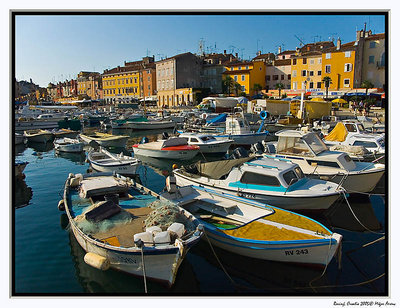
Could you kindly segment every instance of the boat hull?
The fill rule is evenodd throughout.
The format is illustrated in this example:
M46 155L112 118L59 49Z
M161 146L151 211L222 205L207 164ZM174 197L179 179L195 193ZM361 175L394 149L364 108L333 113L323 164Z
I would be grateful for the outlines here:
M244 198L253 200L267 204L276 206L284 209L298 211L298 210L317 211L328 209L340 196L338 193L335 193L311 197L303 196L291 197L287 195L283 196L261 194L253 192L244 192L246 191L215 185L202 181L196 181L196 179L188 177L177 172L173 172L176 177L178 186L197 185L205 187L223 193L229 193L237 195Z
M82 152L84 147L83 143L69 144L62 145L58 144L55 143L55 150L60 152L77 153Z
M80 135L80 138L85 142L89 144L89 143L94 141L95 142L101 146L104 147L125 147L126 144L128 139L129 139L129 136L116 139L106 140L108 139L92 138L84 135Z
M258 142L260 142L266 139L269 134L268 132L264 132L260 133L254 133L250 134L234 135L236 134L228 135L213 135L217 140L229 138L234 140L233 145L240 146L240 145L249 146Z
M136 162L132 163L120 164L110 165L106 166L95 162L96 161L90 161L90 164L92 168L96 171L101 172L115 172L122 175L135 175L139 164Z
M293 263L310 264L324 266L328 264L335 254L342 237L341 235L334 233L332 239L314 240L290 241L252 241L234 237L228 236L221 232L204 223L206 235L213 245L233 253L248 257L265 260Z
M137 155L152 157L157 158L172 159L185 160L189 160L195 157L199 152L199 150L178 150L180 151L174 150L156 150L133 147L134 154Z
M223 142L216 143L204 144L195 144L198 145L200 148L200 152L204 154L221 154L221 155L226 153L233 142L230 141L228 142L221 143Z
M347 175L341 174L342 175L336 174L325 175L321 174L308 174L309 177L318 179L327 180L339 184L349 193L364 193L371 192L375 187L381 178L384 174L385 170L384 169L381 169L368 172L365 171L361 173L351 173Z
M14 123L15 131L22 131L36 129L49 129L58 128L58 120L46 120L18 121L16 120Z
M50 132L48 133L42 133L34 134L30 135L30 134L25 135L28 141L33 142L48 143L46 142L52 141L54 137L52 133Z
M150 130L165 129L174 128L176 124L175 122L171 121L166 121L168 122L162 121L153 121L155 122L150 121L148 122L131 122L125 123L125 124L124 128L130 128L136 130Z

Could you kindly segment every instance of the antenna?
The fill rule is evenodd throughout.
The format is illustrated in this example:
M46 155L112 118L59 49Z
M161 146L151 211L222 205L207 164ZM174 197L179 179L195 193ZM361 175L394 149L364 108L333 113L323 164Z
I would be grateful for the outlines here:
M332 41L336 40L335 39L335 35L336 37L337 33L330 33L331 37L330 35L328 39Z
M301 40L303 39L300 39L297 35L293 35L299 40L300 44L300 48L301 47L304 45L306 44Z
M232 45L230 45L229 47L231 50L232 55L233 54L235 49L236 49L238 48Z
M199 45L199 52L201 55L204 54L204 39L202 38L200 38Z

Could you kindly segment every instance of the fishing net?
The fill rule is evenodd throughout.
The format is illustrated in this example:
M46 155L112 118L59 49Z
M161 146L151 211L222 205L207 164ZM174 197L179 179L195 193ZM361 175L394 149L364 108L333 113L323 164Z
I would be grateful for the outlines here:
M156 200L149 205L149 207L154 209L147 217L144 222L145 228L153 226L159 226L164 232L171 225L175 222L182 223L185 227L186 231L190 232L196 229L195 225L190 221L189 221L185 215L181 213L179 209L175 205L168 201L160 200Z

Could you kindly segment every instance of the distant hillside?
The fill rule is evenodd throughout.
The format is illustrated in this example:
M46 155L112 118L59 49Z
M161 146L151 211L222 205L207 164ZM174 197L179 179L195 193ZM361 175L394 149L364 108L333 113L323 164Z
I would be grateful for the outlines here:
M34 84L31 79L28 83L28 81L18 81L17 84L17 92L19 95L20 96L26 95L35 91L38 89L39 89L39 85Z

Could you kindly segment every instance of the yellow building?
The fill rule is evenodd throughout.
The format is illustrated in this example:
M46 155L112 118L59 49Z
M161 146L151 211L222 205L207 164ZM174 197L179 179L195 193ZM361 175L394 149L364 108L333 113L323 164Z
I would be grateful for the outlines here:
M322 62L322 79L326 76L331 77L331 83L329 87L330 90L340 90L344 91L354 88L355 76L355 63L357 48L354 41L346 44L342 44L339 38L336 45L323 51ZM324 90L326 85L322 84Z
M246 93L248 95L253 95L258 93L254 89L254 85L257 84L261 85L262 89L264 89L266 85L265 77L266 75L266 66L264 62L260 61L253 61L255 62L247 61L233 61L225 64L225 70L223 73L224 76L229 76L236 82L241 85L241 91ZM232 90L229 92L234 93Z
M104 98L107 103L111 103L119 101L129 101L133 99L138 99L141 97L140 88L140 71L136 67L132 66L126 66L122 67L119 66L110 70L105 70L102 76L102 81L104 94Z
M307 44L299 49L297 49L295 55L291 56L291 90L303 90L305 93L320 90L322 86L322 51L335 45L329 41L319 42Z

